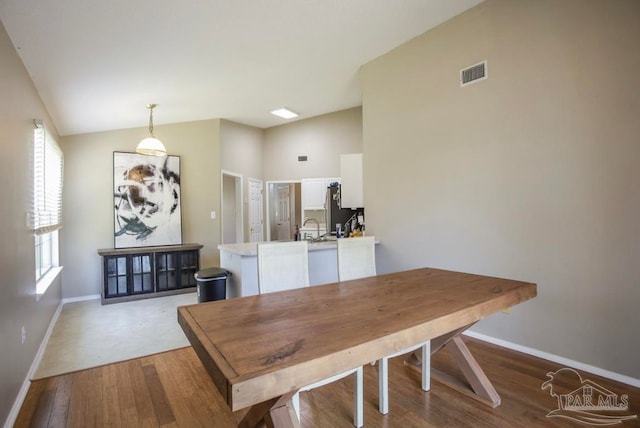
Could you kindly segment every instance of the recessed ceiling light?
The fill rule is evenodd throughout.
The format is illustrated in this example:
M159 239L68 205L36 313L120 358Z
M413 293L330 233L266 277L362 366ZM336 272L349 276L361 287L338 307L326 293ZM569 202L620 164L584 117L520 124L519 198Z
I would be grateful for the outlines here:
M290 119L299 116L298 114L286 108L282 108L271 111L270 113L276 116L286 119Z

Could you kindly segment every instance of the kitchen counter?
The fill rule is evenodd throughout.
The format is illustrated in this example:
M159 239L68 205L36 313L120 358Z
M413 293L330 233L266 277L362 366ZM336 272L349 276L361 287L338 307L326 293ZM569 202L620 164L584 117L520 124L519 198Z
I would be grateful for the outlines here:
M253 242L249 243L223 244L218 245L219 250L243 256L257 256L257 243ZM309 242L308 247L309 252L330 248L337 249L337 239L331 239L326 241L313 242Z
M227 278L226 290L227 298L241 297L259 294L258 288L257 265L257 243L239 243L235 244L220 244L218 248L220 252L220 263L222 268L226 269L233 274ZM308 247L309 281L311 286L338 282L337 259L337 242L335 238L326 241L314 242L309 242Z

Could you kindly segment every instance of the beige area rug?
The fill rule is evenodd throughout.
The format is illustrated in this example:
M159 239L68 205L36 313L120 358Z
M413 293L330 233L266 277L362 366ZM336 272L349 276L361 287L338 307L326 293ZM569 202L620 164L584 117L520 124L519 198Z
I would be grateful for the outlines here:
M197 303L196 292L180 295L152 298L138 301L103 305L97 300L69 303L64 305L50 337L43 357L32 379L38 379L149 355L190 345L177 321L177 307Z

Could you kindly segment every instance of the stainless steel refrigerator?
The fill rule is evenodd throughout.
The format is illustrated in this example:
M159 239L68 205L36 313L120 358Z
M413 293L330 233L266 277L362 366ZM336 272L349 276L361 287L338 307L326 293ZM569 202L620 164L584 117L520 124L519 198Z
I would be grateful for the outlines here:
M343 231L345 230L345 224L352 216L356 215L358 211L362 212L363 209L356 210L350 209L344 209L340 208L340 185L327 188L325 204L325 220L327 233L336 234L336 224L340 224Z

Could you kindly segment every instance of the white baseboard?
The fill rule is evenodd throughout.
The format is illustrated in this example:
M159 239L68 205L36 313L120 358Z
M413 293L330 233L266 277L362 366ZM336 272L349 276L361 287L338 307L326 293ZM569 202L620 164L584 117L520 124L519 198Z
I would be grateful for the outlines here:
M635 387L640 389L640 380L632 377L617 373L563 357L503 340L471 331L466 331L462 334L500 346L550 361L569 367L587 372Z
M58 306L50 322L44 337L39 347L36 355L32 363L25 379L8 416L4 424L4 428L11 428L14 424L28 392L32 379L42 359L49 339L63 307L64 301L61 301Z
M84 301L100 299L102 295L98 294L93 294L95 295L90 295L82 296L67 298L62 299L62 304Z

